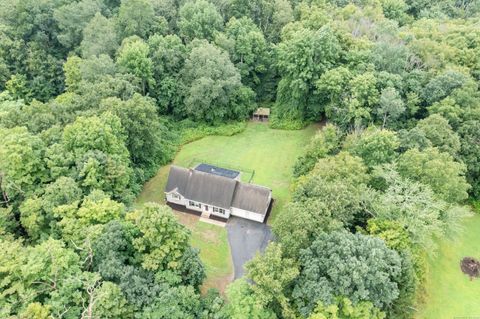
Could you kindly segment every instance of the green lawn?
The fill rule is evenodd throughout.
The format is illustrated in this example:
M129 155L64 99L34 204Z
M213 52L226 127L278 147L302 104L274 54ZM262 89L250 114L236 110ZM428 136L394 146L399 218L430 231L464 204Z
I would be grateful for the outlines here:
M292 167L295 161L316 130L316 126L310 126L304 130L294 131L274 130L269 128L267 124L259 123L249 123L246 130L240 134L231 137L223 136L210 136L184 146L175 159L174 163L181 166L188 166L193 159L200 159L210 163L224 163L234 168L242 168L255 171L252 183L270 187L273 191L273 196L276 201L273 211L268 222L272 222L281 208L289 198L289 188L292 181Z
M174 163L181 166L188 166L199 160L214 164L221 164L233 168L239 168L249 172L254 171L253 183L270 187L276 201L269 222L272 222L289 198L290 194L289 190L292 179L292 167L295 161L318 127L313 125L298 131L271 130L266 123L249 123L245 131L233 136L210 136L183 146L175 158ZM216 287L222 290L231 278L232 266L229 247L225 228L200 222L194 218L185 216L179 214L179 220L192 230L192 246L197 247L201 250L200 256L207 269L207 278L204 288ZM164 166L158 171L157 175L145 184L141 194L137 197L136 206L141 205L146 202L152 202L164 203L164 190L168 176L169 166Z
M465 318L480 318L480 279L470 281L468 277L461 272L460 267L460 261L463 257L468 256L474 257L480 259L480 216L478 213L471 217L466 219L464 223L464 230L459 237L451 240L445 239L441 241L437 255L429 260L429 270L425 287L426 295L418 311L417 319L442 319Z

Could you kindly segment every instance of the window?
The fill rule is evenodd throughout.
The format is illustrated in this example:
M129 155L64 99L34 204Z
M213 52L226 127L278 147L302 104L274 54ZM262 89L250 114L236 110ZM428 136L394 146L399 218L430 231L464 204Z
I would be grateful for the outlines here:
M173 198L178 200L181 199L179 195L175 193L173 194L172 195Z
M215 207L213 207L213 212L223 214L223 215L225 214L225 210L221 208Z
M196 208L201 208L201 204L190 200L189 202L189 206L198 207Z

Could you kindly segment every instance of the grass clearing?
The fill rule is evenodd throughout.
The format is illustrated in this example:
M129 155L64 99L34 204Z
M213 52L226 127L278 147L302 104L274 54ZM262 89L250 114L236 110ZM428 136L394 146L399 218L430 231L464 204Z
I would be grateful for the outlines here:
M234 136L210 136L184 146L175 158L174 163L181 166L188 166L193 159L201 159L207 162L216 163L224 163L234 168L239 167L255 172L252 183L270 187L276 202L269 220L269 224L274 220L283 206L289 199L289 190L292 180L292 167L295 162L316 131L317 127L312 125L302 130L288 131L270 129L266 123L252 123L248 124L247 129L243 132Z
M292 173L292 166L318 128L318 126L312 125L302 130L288 131L270 129L266 123L255 123L251 122L243 132L233 136L209 136L185 145L181 149L174 160L174 164L187 167L196 159L200 159L210 164L221 163L232 168L243 168L248 172L255 171L252 183L270 187L276 201L269 219L269 224L274 220L290 197L290 186L293 178ZM226 229L201 222L195 216L179 213L179 220L192 231L192 246L201 249L200 256L205 265L207 272L207 278L203 288L217 287L221 291L231 279L233 270ZM167 181L170 166L168 165L160 168L156 176L146 183L135 204L138 207L147 202L164 203L164 189Z
M444 239L440 241L437 255L429 260L429 267L425 285L426 295L418 310L417 319L441 319L464 318L480 318L480 304L479 300L480 292L480 279L475 279L471 282L467 275L463 274L460 268L460 262L462 258L468 256L480 259L480 251L479 247L480 239L480 217L479 212L472 217L467 218L464 222L464 230L457 238L451 239Z

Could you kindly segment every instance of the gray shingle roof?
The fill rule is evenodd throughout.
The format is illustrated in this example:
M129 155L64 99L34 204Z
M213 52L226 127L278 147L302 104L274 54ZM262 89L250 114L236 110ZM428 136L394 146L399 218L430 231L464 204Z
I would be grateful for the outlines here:
M270 203L270 196L271 190L265 187L260 186L251 184L243 183L239 182L237 185L234 196L231 206L237 208L243 209L244 210L258 213L263 215L266 214L268 207Z
M166 192L170 192L176 189L177 187L177 192L183 195L185 194L185 192L189 177L190 173L189 170L184 168L172 165L169 174L166 187L165 190Z
M228 209L230 208L236 184L236 180L216 175L194 170L179 167L172 165L170 171L165 191L169 192L177 188L177 192L179 193L188 199L215 206Z
M175 190L186 198L195 201L223 208L230 209L230 207L234 207L261 214L265 214L269 204L271 190L264 187L240 182L236 180L225 177L199 171L184 168L172 165L170 171L166 187L164 192L170 192Z

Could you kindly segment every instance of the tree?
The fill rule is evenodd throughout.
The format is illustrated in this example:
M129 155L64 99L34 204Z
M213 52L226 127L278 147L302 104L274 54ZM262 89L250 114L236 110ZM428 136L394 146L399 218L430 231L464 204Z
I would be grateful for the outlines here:
M152 3L152 1L146 0L122 0L119 9L117 22L120 32L122 38L124 38L135 35L146 40L150 34L164 30L166 22L156 16Z
M293 170L293 176L298 177L305 175L313 169L316 163L320 158L324 158L328 155L333 155L338 152L342 136L342 134L339 128L332 124L328 124L317 132L310 142L306 149L305 154L299 157L295 163Z
M157 114L157 110L153 100L149 98L141 96L140 94L135 94L132 98L126 101L122 101L117 98L111 98L102 101L102 107L111 112L119 117L127 137L125 143L130 155L131 161L134 166L148 170L151 169L156 169L158 164L166 162L170 157L173 150L167 141L163 140L166 129L162 124Z
M313 31L306 29L301 29L295 32L287 39L279 44L277 63L282 78L278 86L277 93L277 102L280 107L279 111L285 116L303 119L312 118L317 118L320 114L321 110L318 104L318 98L313 94L314 90L314 84L324 72L334 67L338 60L341 52L341 47L333 30L330 27L326 26L317 31Z
M80 0L82 1L66 4L56 9L53 15L60 29L60 33L57 37L60 43L61 43L67 48L72 49L77 47L82 40L82 30L97 13L101 11L102 2L98 0Z
M277 309L278 304L281 310L281 314L283 318L294 318L294 312L289 305L289 301L286 295L286 290L292 283L299 273L298 268L293 259L283 258L281 245L270 243L267 247L263 255L258 254L250 261L245 265L246 271L246 277L254 282L251 288L255 297L260 305L273 309Z
M17 314L28 304L48 300L50 305L49 310L52 315L57 315L65 311L65 308L69 308L69 315L79 317L81 306L82 275L79 258L72 250L65 248L63 241L49 239L36 246L28 247L21 246L19 242L0 241L2 252L0 259L2 266L2 275L4 279L1 287L5 297L0 299L0 313L8 316Z
M180 262L185 251L187 249L190 233L183 225L179 224L169 207L151 203L145 205L142 209L132 212L127 215L127 219L133 222L138 228L141 233L141 236L133 240L133 245L140 255L143 268L154 271L171 270L175 270L180 268Z
M398 92L393 88L389 87L382 90L380 97L379 103L379 107L377 111L378 116L383 119L382 129L386 127L388 119L394 122L404 113L406 109L402 100Z
M345 180L353 184L365 184L369 179L367 172L367 168L360 157L352 155L348 152L343 151L333 156L319 159L314 168L310 176L317 176L325 179L325 180L334 182L340 180ZM295 191L295 193L302 194L303 191ZM301 179L298 185L302 185L303 181ZM308 179L305 179L305 183L308 183Z
M240 71L243 83L254 90L260 84L262 75L267 72L268 62L267 44L262 33L256 25L249 19L244 17L239 19L231 18L227 24L225 29L225 33L228 38L229 43L225 48L230 54L232 61Z
M390 162L395 159L397 154L396 151L400 144L395 132L387 130L381 130L371 127L361 133L357 134L354 133L347 136L345 141L344 148L350 152L351 154L362 158L365 164L370 167Z
M92 262L92 258L91 244L99 235L103 229L102 225L116 219L122 218L125 213L125 207L120 203L113 201L101 191L94 191L87 195L81 203L77 202L67 205L58 206L54 211L55 217L59 220L58 224L62 238L74 247L80 250L80 254L85 258L89 266Z
M101 13L96 13L95 15L83 29L83 39L80 46L82 54L82 57L87 58L93 56L98 56L102 54L106 54L112 57L119 46L118 41L118 37L113 20L105 18Z
M164 287L158 296L151 305L148 305L143 311L142 318L151 319L173 319L194 318L198 317L201 310L200 298L195 292L193 288L188 286L181 286L177 287Z
M176 109L180 108L183 102L183 98L181 90L181 81L180 74L187 56L187 49L180 38L176 35L169 35L165 36L155 35L149 38L148 42L150 49L150 53L153 64L153 70L155 82L155 87L151 93L156 99L160 109L164 113L171 114Z
M199 39L205 39L211 41L214 39L215 33L223 29L223 18L212 3L204 0L192 0L187 2L180 8L179 13L178 27L181 37L186 41L191 41L196 38Z
M153 63L149 56L149 47L145 42L137 38L130 38L123 41L121 48L119 50L117 60L117 65L122 72L132 74L141 80L141 86L143 95L147 94L147 87L149 88L155 85L155 81L153 77Z
M67 58L67 59L63 65L63 69L65 76L65 82L66 90L73 92L77 90L79 84L82 80L82 76L80 66L82 59L76 56L72 56Z
M279 40L282 27L294 19L293 18L292 6L288 1L278 0L257 0L253 1L237 0L232 0L229 7L230 15L228 16L233 16L237 18L247 17L252 19L269 41L276 42Z
M269 309L260 304L252 290L252 286L244 279L240 278L229 285L226 292L229 302L227 306L227 312L231 317L233 319L244 319L248 318L257 319L274 319L278 317Z
M253 97L254 95L251 89L245 87L241 84L239 72L230 60L226 52L222 51L213 45L205 41L199 41L194 43L193 47L186 61L182 71L183 93L185 97L184 104L184 109L176 110L176 115L185 115L195 120L202 120L210 123L214 123L230 119L240 119L245 118L254 109Z
M54 159L50 164L51 166L68 167L73 166L77 180L84 190L88 192L94 189L99 189L125 201L131 200L128 188L131 178L132 172L130 167L129 154L128 150L125 145L125 134L120 119L116 116L107 112L100 116L84 117L78 117L75 122L66 126L61 139L60 150L56 148L52 149L52 153L62 152L67 158L74 162L64 162L64 158Z
M444 98L451 94L453 90L462 86L467 80L467 76L461 73L451 70L447 70L432 78L430 81L425 87L423 91L423 97L429 105Z
M467 167L467 180L472 186L472 194L478 198L480 195L480 121L471 120L464 122L460 128L459 133L461 136L461 146L460 157Z
M54 182L46 185L41 196L34 196L23 201L19 208L20 212L20 222L28 234L32 242L40 239L44 239L53 234L57 231L57 221L53 210L58 206L71 204L81 199L82 191L74 180L68 177L60 177Z
M93 317L96 317L108 319L126 319L133 318L133 313L131 307L127 302L120 288L116 284L106 281L101 284L94 292L94 303L92 307L92 311Z
M370 301L377 307L381 309L387 307L393 303L399 294L397 282L401 272L401 261L398 253L386 247L383 241L374 237L349 233L345 231L319 235L309 248L303 251L300 259L301 267L300 274L293 292L296 304L303 315L308 316L314 309L318 302L329 304L333 303L336 296L341 295L347 297L354 303L365 301Z
M430 141L432 146L438 148L441 152L445 152L455 157L459 151L461 146L459 136L452 129L447 120L440 115L434 114L418 122L417 128L424 132L426 138Z
M464 115L464 110L456 103L455 99L450 96L445 98L440 101L434 103L427 108L430 115L438 114L445 118L451 126L457 129L460 124L463 113Z
M354 305L348 298L342 297L337 297L334 303L329 305L325 305L320 302L316 307L308 319L377 319L383 319L386 317L384 312L381 311L377 308L370 302L360 302Z
M458 229L460 221L470 214L462 208L450 205L443 201L436 198L434 194L428 186L415 182L399 178L395 178L385 192L379 195L372 205L374 215L378 218L388 220L397 221L408 233L413 243L422 246L425 251L433 251L435 247L434 239L443 235L446 235Z
M0 148L0 177L1 181L0 185L2 196L2 201L7 203L11 200L14 201L17 196L25 196L34 190L37 185L43 182L47 179L45 164L43 159L45 150L45 146L39 137L29 133L25 127L16 127L11 129L4 129L0 128L0 139L2 142Z
M383 239L388 247L397 251L400 255L402 259L402 274L399 283L400 294L394 305L388 311L388 315L397 318L410 318L416 310L409 306L414 303L417 297L417 290L426 273L426 259L421 248L412 243L408 233L404 228L400 222L373 218L369 220L366 229L369 234Z
M72 151L77 158L89 151L96 150L109 154L119 155L123 157L128 157L128 151L125 146L125 134L119 118L111 113L106 113L100 116L84 117L78 117L75 122L66 126L63 133L62 142L67 151Z
M451 155L440 152L435 148L428 148L422 151L415 149L408 150L398 158L398 171L401 176L429 185L436 194L448 202L453 203L461 202L468 198L468 191L470 187L466 180L465 176L466 168L464 164L455 162Z

